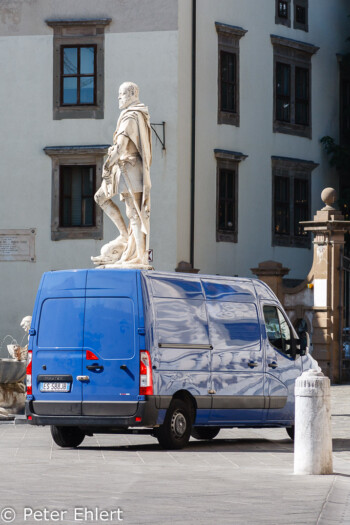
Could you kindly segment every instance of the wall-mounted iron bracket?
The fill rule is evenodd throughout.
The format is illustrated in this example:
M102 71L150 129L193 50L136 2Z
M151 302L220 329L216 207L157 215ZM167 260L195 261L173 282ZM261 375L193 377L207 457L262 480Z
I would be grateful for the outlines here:
M160 143L161 143L163 151L164 150L166 150L165 141L165 123L164 121L161 123L150 123L151 127ZM164 138L161 138L156 129L156 127L158 127L161 126L162 128L162 137Z

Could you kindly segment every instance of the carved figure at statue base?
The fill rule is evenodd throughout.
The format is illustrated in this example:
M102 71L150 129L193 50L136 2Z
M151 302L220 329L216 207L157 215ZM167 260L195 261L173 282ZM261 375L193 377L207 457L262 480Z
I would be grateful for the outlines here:
M150 120L147 106L139 102L139 89L137 85L131 82L125 82L120 86L118 99L121 112L113 138L113 145L109 148L107 159L104 163L102 177L103 181L101 186L95 195L95 200L119 230L119 236L102 247L100 255L90 259L101 268L114 267L150 268L148 260L150 225L150 167L152 159L151 134ZM121 201L125 202L127 219L130 219L127 227L118 206L111 198L118 195Z

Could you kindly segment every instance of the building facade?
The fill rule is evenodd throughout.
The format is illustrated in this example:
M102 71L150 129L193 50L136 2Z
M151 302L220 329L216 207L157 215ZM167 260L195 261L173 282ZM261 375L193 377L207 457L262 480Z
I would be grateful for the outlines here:
M92 266L90 257L99 253L101 246L117 235L110 221L97 209L92 196L100 183L102 163L113 134L119 112L117 98L118 85L129 79L140 85L140 98L149 108L153 130L151 241L156 269L173 271L182 260L207 273L247 276L261 260L276 259L291 268L290 277L305 278L311 263L311 241L298 226L299 220L308 220L319 206L319 195L324 186L337 186L337 178L318 142L323 135L339 136L339 65L335 54L347 51L348 22L346 1L288 0L222 0L213 3L208 0L101 0L97 3L90 0L5 0L0 4L1 122L0 178L2 190L0 220L0 268L2 295L0 310L0 343L7 332L21 340L20 319L31 312L39 280L43 271Z

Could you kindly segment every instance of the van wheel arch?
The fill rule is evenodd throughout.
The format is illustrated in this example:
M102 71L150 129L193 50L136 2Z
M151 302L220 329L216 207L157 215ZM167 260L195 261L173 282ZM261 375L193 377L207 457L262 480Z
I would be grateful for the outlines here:
M193 424L195 420L196 416L197 408L197 404L195 399L193 395L189 392L185 390L181 390L176 392L173 396L172 400L177 399L179 399L185 402L189 407L191 415L192 423Z

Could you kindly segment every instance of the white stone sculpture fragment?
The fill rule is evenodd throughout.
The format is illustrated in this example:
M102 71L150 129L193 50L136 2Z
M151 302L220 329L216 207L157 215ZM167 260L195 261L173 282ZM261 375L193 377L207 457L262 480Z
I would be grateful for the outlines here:
M113 138L113 145L109 148L107 160L104 164L102 177L103 181L101 186L95 195L95 200L119 230L119 236L102 247L100 255L91 259L98 267L119 267L150 268L148 260L150 225L150 167L152 159L151 134L150 120L147 106L139 102L139 89L137 85L131 82L125 82L120 86L118 99L121 112ZM125 202L127 216L129 223L128 228L118 207L112 199L116 195L120 195L120 200Z
M7 345L8 352L12 358L18 361L26 361L28 352L28 342L24 347L17 344L11 344ZM31 324L32 316L25 316L22 320L20 324L21 328L28 334L28 340L29 342L29 331Z

